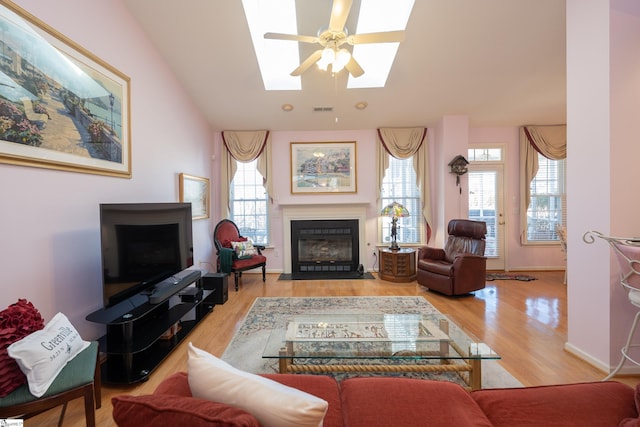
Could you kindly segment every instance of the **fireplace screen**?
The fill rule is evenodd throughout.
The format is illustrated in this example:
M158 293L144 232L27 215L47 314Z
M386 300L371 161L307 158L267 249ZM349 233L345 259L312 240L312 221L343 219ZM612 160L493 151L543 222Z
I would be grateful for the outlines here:
M322 239L300 237L298 241L298 259L302 262L312 262L351 261L352 255L352 247L351 236L350 234L343 238L338 237L334 238Z
M292 231L292 273L339 272L353 272L358 268L359 260L358 220L305 220L301 221L292 221L291 225Z

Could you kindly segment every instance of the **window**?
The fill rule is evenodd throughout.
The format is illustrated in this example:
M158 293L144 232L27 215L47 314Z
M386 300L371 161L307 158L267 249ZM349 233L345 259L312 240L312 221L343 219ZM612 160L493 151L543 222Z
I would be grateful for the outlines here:
M382 183L382 193L380 210L385 206L395 201L403 205L409 212L410 216L398 219L397 239L398 243L421 243L423 233L421 232L422 224L421 218L422 218L420 198L420 193L416 183L416 176L413 167L413 158L403 159L397 159L389 155L389 165ZM391 243L391 218L381 217L379 235L384 243Z
M263 185L263 178L257 169L257 161L255 160L247 163L237 162L237 170L231 183L230 190L231 219L235 222L239 229L241 235L250 239L255 243L264 245L268 244L269 239L268 218L268 195Z
M566 225L566 195L565 191L566 173L566 160L550 160L538 153L539 170L530 185L530 202L526 214L527 229L525 235L526 243L539 243L560 242L556 231L557 224Z

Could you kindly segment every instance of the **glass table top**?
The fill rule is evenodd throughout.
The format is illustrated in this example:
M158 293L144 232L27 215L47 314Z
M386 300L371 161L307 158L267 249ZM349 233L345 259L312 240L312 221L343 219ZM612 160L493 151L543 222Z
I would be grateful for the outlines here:
M263 358L287 358L398 359L501 359L488 345L478 341L475 337L463 330L442 314L386 314L382 313L364 314L325 314L290 315L277 318L269 337L263 353Z

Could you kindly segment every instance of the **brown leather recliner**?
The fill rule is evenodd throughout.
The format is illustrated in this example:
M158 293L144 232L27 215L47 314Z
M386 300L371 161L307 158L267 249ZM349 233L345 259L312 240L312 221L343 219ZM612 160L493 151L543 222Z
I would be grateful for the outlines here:
M417 270L417 278L418 284L446 295L462 295L484 288L486 284L486 275L485 238L487 229L485 222L460 219L455 219L448 222L448 237L444 249L434 248L426 246L419 248Z

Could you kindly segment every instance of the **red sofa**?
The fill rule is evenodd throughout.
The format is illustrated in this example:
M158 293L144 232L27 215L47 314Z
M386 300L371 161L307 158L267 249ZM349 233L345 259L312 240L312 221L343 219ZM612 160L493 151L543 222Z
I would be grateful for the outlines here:
M263 376L315 395L327 401L330 406L324 420L324 427L393 426L575 426L639 426L636 390L616 381L502 389L489 389L469 392L455 383L401 378L382 377L352 378L338 383L332 377L317 375L272 374ZM186 373L176 373L164 380L152 395L140 396L120 396L112 398L114 419L119 427L180 425L199 426L259 426L257 420L247 412L224 404L191 397Z

